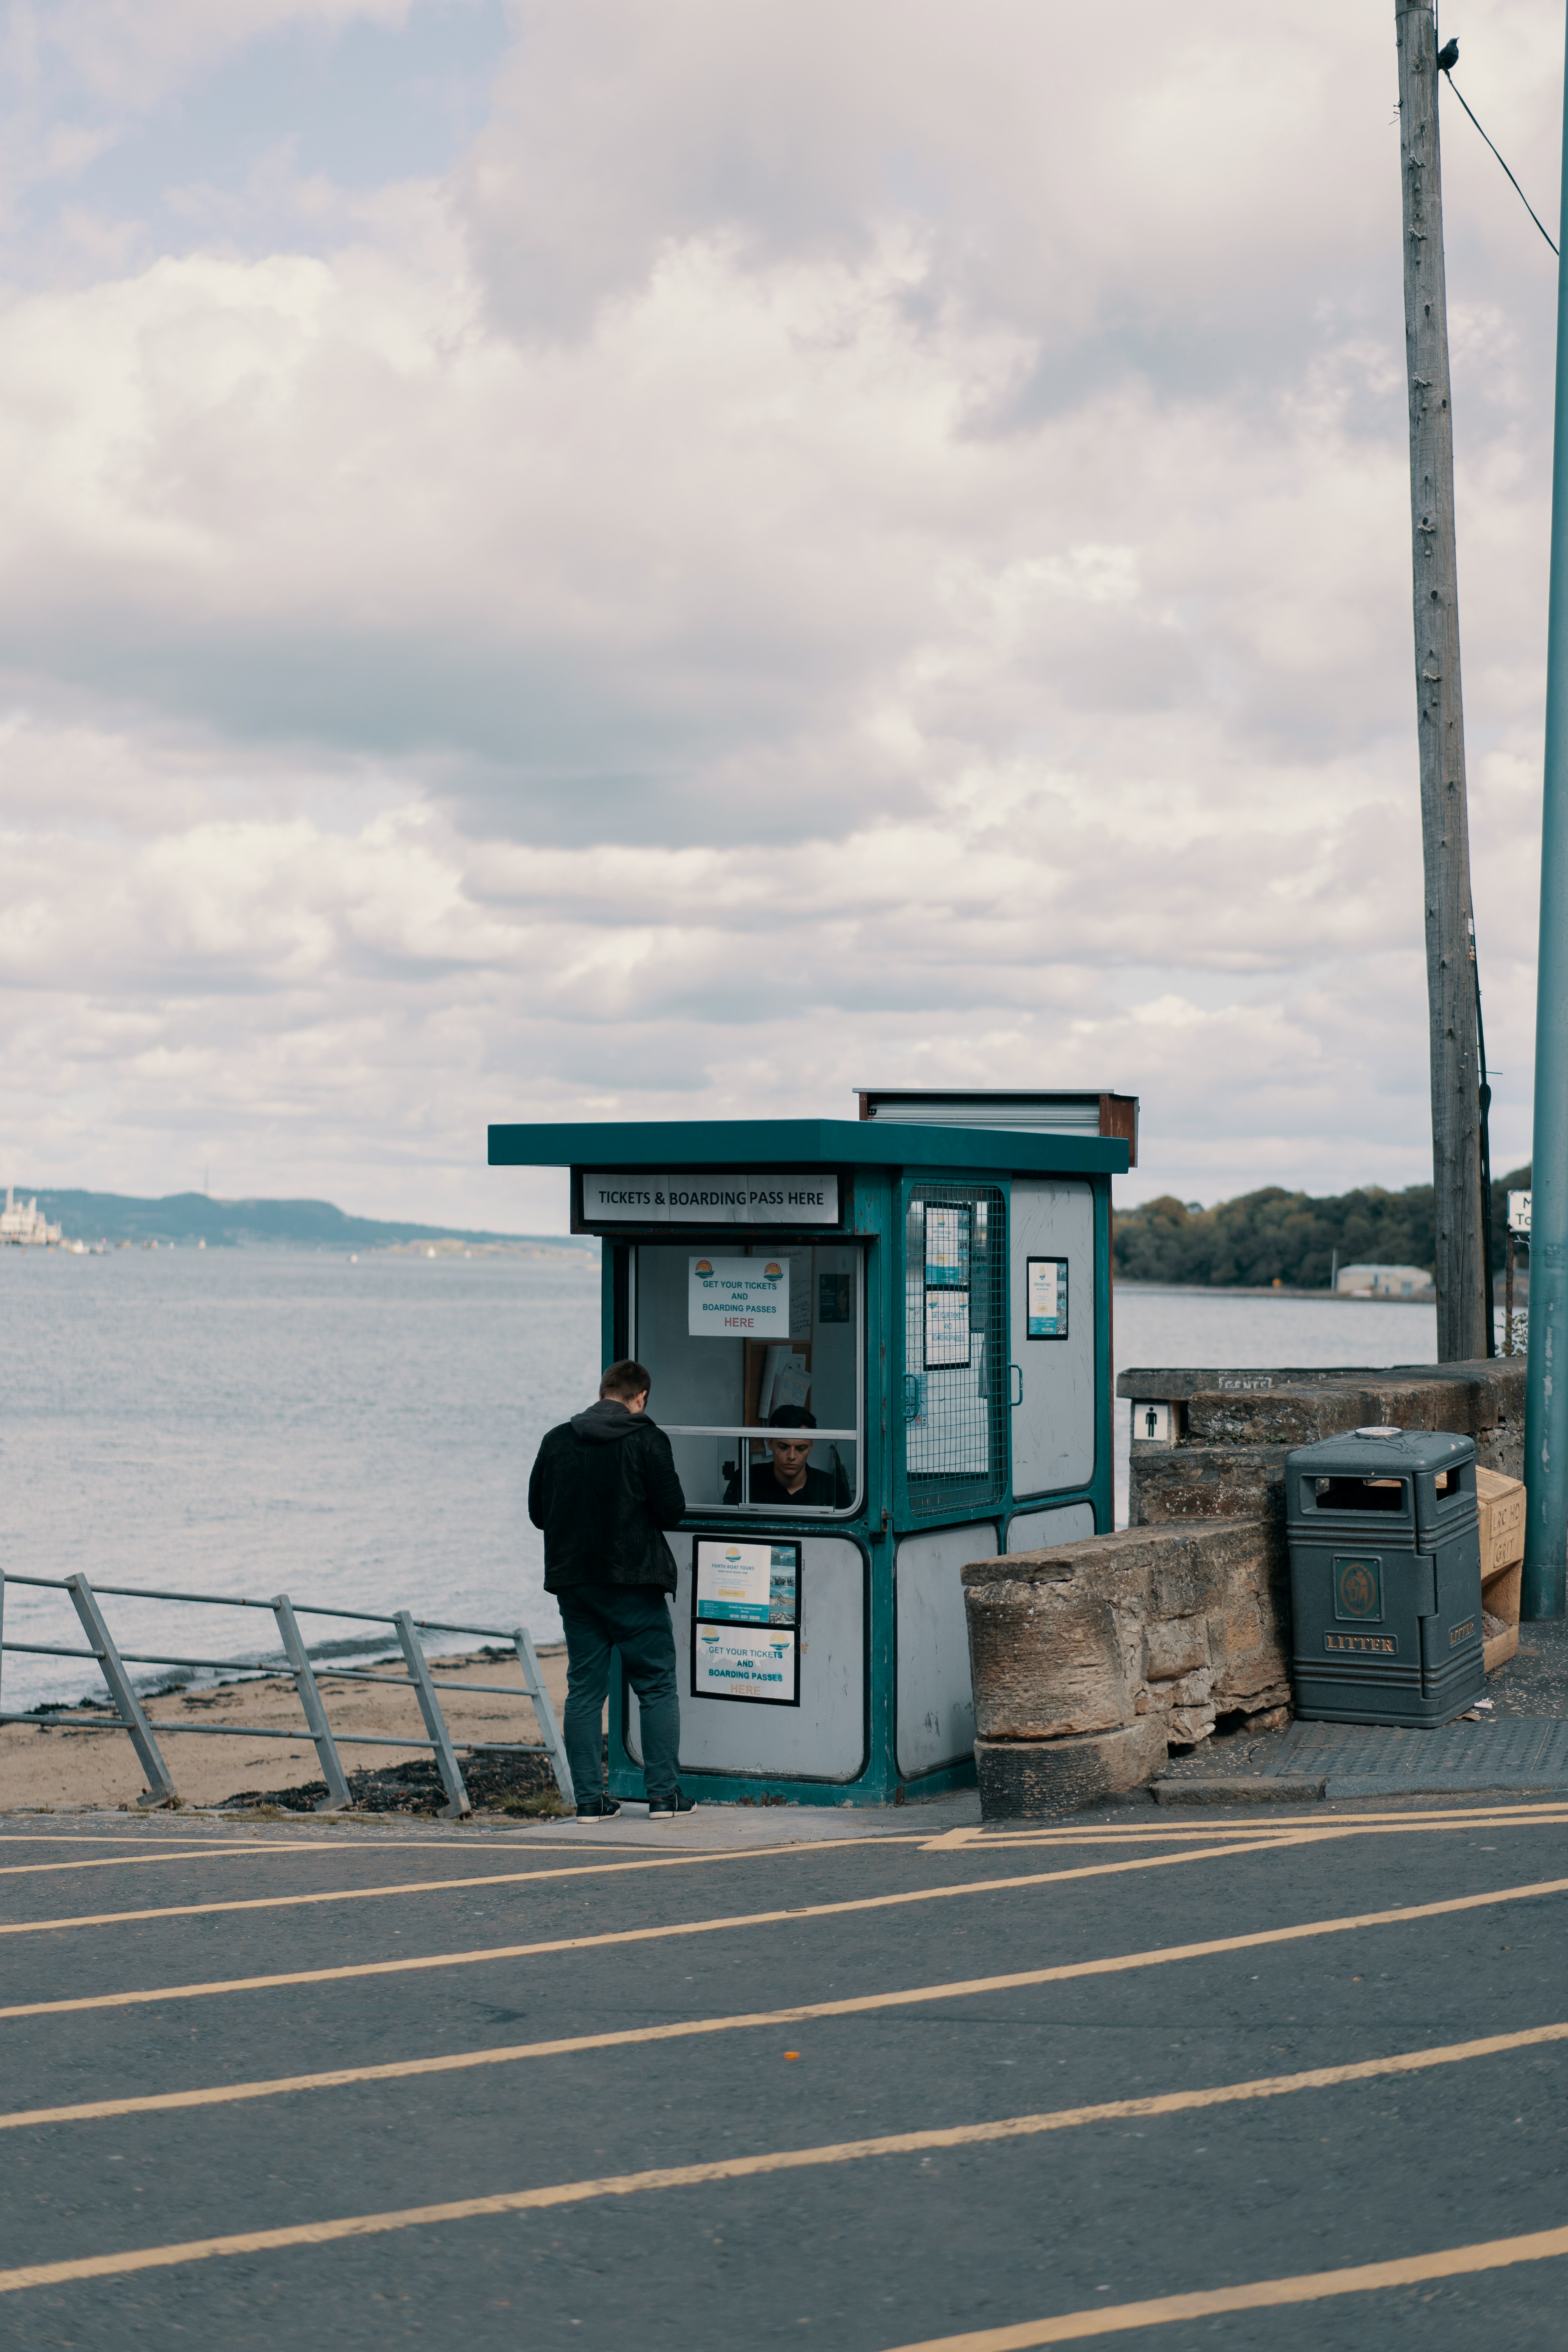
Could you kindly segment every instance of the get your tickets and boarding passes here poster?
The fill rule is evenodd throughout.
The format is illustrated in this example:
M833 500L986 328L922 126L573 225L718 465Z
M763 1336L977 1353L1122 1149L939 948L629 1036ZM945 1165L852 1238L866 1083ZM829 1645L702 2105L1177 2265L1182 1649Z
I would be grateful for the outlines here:
M689 1335L787 1340L790 1336L789 1259L785 1258L741 1258L694 1256L689 1260Z
M797 1705L797 1633L740 1624L723 1626L700 1622L694 1626L693 1695Z

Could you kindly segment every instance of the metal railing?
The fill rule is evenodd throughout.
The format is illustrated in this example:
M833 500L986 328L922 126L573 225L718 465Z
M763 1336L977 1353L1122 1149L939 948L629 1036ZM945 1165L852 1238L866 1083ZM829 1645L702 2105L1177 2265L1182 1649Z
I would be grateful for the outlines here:
M47 1707L26 1713L0 1709L0 1723L56 1724L86 1730L122 1730L130 1736L149 1783L139 1804L161 1807L180 1801L157 1737L126 1671L127 1664L209 1669L266 1681L292 1680L329 1792L316 1811L342 1810L354 1803L337 1749L342 1745L421 1748L433 1752L448 1801L442 1816L460 1819L473 1810L458 1760L458 1748L473 1755L542 1754L549 1759L560 1794L570 1805L574 1793L562 1737L529 1633L414 1618L406 1609L389 1616L353 1610L294 1605L285 1593L268 1599L93 1585L84 1573L58 1580L0 1572L0 1653L80 1658L98 1664L114 1704L114 1720ZM323 1669L331 1678L394 1685L415 1692L427 1737L334 1732L330 1725L314 1668L296 1621L300 1614L390 1627L396 1636L407 1670L402 1675L333 1664ZM268 1611L276 1621L286 1662L122 1652L115 1645L100 1604L102 1596ZM437 1694L443 1689L529 1698L542 1738L535 1742L453 1741ZM463 1633L507 1643L516 1651L524 1687L434 1678L418 1638L420 1632ZM71 1599L89 1647L4 1640L4 1602L7 1584L63 1591ZM156 1734L299 1740L299 1732L258 1726L201 1724L160 1719Z

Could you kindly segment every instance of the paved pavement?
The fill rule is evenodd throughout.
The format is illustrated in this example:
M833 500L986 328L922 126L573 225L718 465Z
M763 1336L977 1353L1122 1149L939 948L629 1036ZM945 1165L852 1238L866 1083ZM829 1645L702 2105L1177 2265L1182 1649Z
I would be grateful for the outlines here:
M1168 1765L1153 1792L1162 1804L1214 1803L1268 1798L1274 1784L1300 1800L1460 1794L1481 1791L1568 1794L1568 1620L1524 1625L1518 1655L1489 1677L1477 1717L1426 1730L1294 1721L1279 1732L1213 1738Z
M1405 1801L1398 1804L1119 1811L1006 1834L916 1811L843 1835L714 1846L710 1817L595 1846L574 1831L16 1817L0 1820L0 2333L8 2347L447 2345L708 2352L811 2341L853 2352L984 2352L1105 2336L1189 2352L1420 2344L1425 2352L1561 2346L1568 2255L1567 1805Z

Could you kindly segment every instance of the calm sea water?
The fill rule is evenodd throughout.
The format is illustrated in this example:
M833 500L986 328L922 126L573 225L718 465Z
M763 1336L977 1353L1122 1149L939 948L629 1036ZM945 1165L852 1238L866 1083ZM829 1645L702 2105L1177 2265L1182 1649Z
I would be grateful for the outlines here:
M361 1256L267 1251L129 1250L91 1257L0 1250L4 1568L57 1578L79 1568L98 1581L265 1596L443 1617L560 1638L556 1611L542 1591L540 1541L525 1513L527 1476L543 1430L594 1395L598 1370L598 1262L587 1251L561 1258ZM272 1620L247 1612L152 1609L116 1600L108 1614L120 1647L226 1657L277 1649ZM7 1587L5 1638L74 1643L81 1639L68 1600ZM7 1707L95 1686L80 1667L6 1654L3 1686ZM308 1642L353 1637L352 1626L305 1621Z
M438 1616L559 1638L558 1618L542 1588L540 1542L525 1514L526 1480L541 1434L594 1395L598 1366L598 1274L595 1259L468 1258L184 1250L117 1251L100 1258L0 1250L0 1557L7 1572L224 1592ZM1432 1308L1121 1289L1115 1303L1119 1365L1375 1365L1435 1359ZM276 1652L270 1618L224 1610L154 1609L116 1600L109 1620L122 1648L226 1657ZM68 1662L5 1655L0 1690L8 1707L95 1689L96 1676ZM6 1587L5 1638L76 1644L82 1637L65 1599ZM1125 1514L1129 1408L1116 1415L1119 1519ZM306 1621L307 1640L361 1643L350 1624Z

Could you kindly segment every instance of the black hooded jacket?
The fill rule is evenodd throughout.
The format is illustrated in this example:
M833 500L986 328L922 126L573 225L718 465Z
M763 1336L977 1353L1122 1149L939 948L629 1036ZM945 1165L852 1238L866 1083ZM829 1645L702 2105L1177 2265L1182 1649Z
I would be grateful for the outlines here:
M646 1412L635 1414L618 1400L603 1400L545 1434L533 1467L529 1488L529 1517L544 1534L544 1585L551 1592L583 1584L656 1585L671 1593L678 1583L674 1556L661 1530L678 1526L687 1507L668 1438Z

